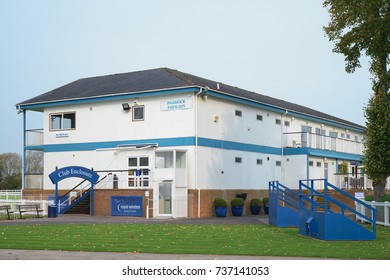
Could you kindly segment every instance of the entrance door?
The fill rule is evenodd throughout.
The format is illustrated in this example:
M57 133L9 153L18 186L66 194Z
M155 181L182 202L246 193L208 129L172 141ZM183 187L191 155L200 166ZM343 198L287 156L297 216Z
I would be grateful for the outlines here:
M328 172L329 168L329 164L328 163L324 163L324 178L327 179L328 179L329 175L329 170Z
M128 186L131 187L149 187L150 174L149 157L147 156L140 156L138 157L129 157L128 160Z
M159 214L162 215L172 215L172 182L163 182L159 183Z

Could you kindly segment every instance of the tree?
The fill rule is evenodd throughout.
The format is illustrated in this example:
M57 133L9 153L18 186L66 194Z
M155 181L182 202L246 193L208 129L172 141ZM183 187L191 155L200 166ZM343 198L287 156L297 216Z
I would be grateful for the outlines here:
M0 189L20 189L22 182L22 160L20 155L15 153L4 153L0 155Z
M370 59L370 71L372 75L373 93L365 109L366 123L366 137L363 161L367 175L373 180L375 200L385 194L386 179L390 176L390 99L389 88L390 80L388 67L389 63L390 43L390 0L326 0L323 5L328 9L330 16L330 22L324 29L327 36L335 45L333 52L344 54L346 63L345 71L352 74L360 66L360 58L363 53Z

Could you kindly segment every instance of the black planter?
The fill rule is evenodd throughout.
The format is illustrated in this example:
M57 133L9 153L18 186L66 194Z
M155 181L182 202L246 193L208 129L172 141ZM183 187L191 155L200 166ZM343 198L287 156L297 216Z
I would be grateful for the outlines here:
M269 205L267 204L265 205L264 206L264 210L265 214L267 214L268 216L269 212Z
M250 206L250 210L252 215L259 215L259 214L261 210L261 206L259 205L257 206Z

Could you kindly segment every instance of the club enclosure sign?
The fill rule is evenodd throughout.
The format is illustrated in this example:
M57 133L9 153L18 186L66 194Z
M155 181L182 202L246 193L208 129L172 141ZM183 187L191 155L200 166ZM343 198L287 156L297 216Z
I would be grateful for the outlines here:
M77 177L84 179L94 184L96 184L99 178L98 174L92 170L81 166L67 166L69 167L64 167L56 170L50 174L49 173L49 177L53 183L54 184L58 183L60 181L68 178Z

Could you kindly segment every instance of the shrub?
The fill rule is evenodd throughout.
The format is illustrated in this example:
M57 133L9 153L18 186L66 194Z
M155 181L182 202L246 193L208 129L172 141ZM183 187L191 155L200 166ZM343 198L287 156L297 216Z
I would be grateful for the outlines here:
M262 201L258 198L254 198L250 200L250 206L260 206L262 205Z
M383 196L379 199L379 202L383 202L387 201L390 202L390 194L387 194Z
M269 203L269 198L268 197L264 197L262 201L264 205Z
M227 207L227 203L225 199L221 198L218 198L214 199L213 203L214 207Z
M233 200L232 198L231 205L232 207L239 206L244 206L245 203L243 199L241 198L234 198Z
M374 196L372 195L369 195L365 196L365 201L374 201Z

